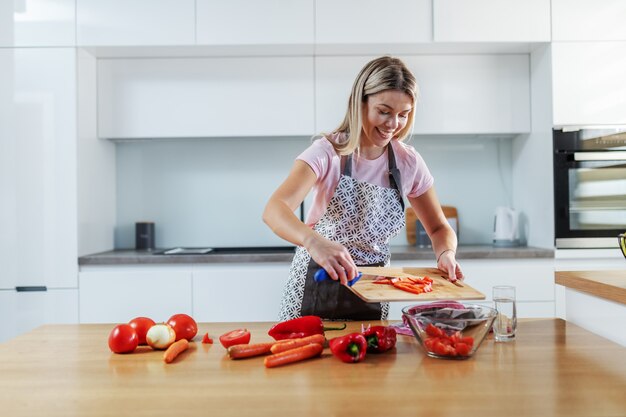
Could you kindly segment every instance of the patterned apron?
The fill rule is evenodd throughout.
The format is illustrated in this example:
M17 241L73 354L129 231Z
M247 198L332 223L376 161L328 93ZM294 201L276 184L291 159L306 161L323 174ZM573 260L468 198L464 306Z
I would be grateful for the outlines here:
M384 266L389 264L390 259L389 242L405 225L404 205L401 192L401 179L391 144L387 146L389 170L390 189L351 178L352 164L352 155L345 157L344 169L334 193L323 216L314 226L314 230L330 240L341 243L349 252L357 266ZM389 308L388 303L366 303L344 286L333 280L315 282L313 276L319 267L304 247L298 247L291 266L289 278L284 289L279 316L281 321L307 315L315 315L330 320L386 320Z

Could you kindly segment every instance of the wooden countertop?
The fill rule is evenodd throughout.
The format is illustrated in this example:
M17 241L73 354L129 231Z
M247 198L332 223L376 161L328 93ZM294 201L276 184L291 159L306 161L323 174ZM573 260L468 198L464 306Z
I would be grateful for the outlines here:
M495 344L489 335L473 359L461 361L427 358L412 337L399 336L396 351L369 356L360 364L343 364L325 350L321 358L273 369L264 369L262 357L236 361L226 358L223 346L196 344L175 363L167 365L162 362L162 353L145 348L130 355L115 355L108 350L107 337L113 325L47 325L0 345L0 400L2 415L13 416L193 416L317 416L347 415L406 416L451 416L470 415L493 416L626 416L626 349L559 319L527 319L519 322L517 341ZM251 330L255 342L268 341L269 323L218 323L199 325L201 334L207 331L213 336L243 326ZM332 332L336 335L360 329L360 323L352 322L345 332Z
M626 270L615 270L613 271L559 271L555 272L555 283L602 298L620 303L626 305Z

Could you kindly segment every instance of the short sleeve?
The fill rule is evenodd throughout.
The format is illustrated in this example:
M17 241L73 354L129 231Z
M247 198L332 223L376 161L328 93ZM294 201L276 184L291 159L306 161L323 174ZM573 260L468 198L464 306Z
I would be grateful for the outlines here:
M418 197L430 189L434 183L434 179L426 163L420 154L416 151L414 147L401 142L396 142L394 149L398 158L397 161L402 177L404 194L410 198Z
M316 140L296 158L308 164L314 172L318 179L319 180L327 175L333 162L333 158L338 158L338 156L330 142L326 138L321 138Z

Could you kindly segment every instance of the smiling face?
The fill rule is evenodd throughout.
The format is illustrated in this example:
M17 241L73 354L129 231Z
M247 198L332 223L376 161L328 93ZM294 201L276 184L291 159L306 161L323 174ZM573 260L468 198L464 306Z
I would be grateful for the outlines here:
M375 158L381 155L384 151L385 146L407 125L410 113L413 108L413 100L409 95L399 90L386 90L369 96L364 104L363 127L360 143L361 152L369 159Z

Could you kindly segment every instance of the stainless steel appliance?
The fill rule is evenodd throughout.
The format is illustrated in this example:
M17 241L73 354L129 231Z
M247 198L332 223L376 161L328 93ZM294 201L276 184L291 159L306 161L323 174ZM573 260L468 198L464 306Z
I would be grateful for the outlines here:
M617 236L626 231L626 126L567 128L553 130L554 160L554 195L556 248L615 248L617 244Z

